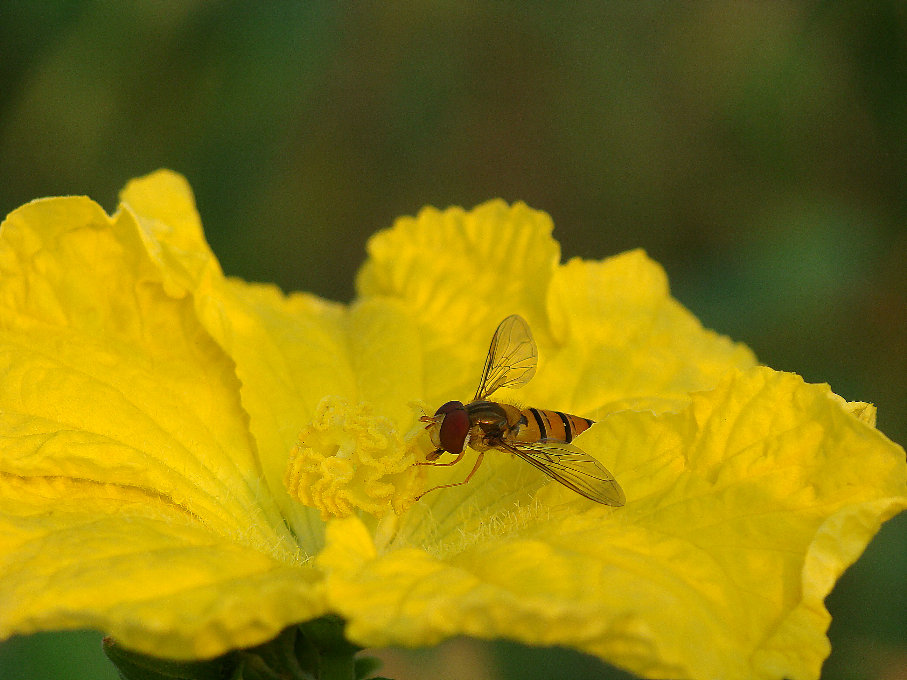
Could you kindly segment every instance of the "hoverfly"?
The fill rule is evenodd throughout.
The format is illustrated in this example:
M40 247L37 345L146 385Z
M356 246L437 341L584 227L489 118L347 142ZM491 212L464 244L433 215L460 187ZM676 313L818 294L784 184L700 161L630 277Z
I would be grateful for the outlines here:
M459 401L450 401L439 407L433 416L421 416L435 448L420 465L451 466L462 460L467 445L479 453L474 467L462 482L433 487L416 498L436 489L458 486L468 483L478 469L487 450L494 449L514 454L565 486L587 498L606 505L621 506L625 503L624 493L612 475L594 458L571 443L574 438L592 425L593 420L557 411L532 408L521 409L515 406L489 401L489 397L501 387L518 388L528 383L535 374L538 352L527 322L520 315L511 315L500 323L493 336L480 382L473 401L465 405ZM445 451L456 456L452 462L434 463Z

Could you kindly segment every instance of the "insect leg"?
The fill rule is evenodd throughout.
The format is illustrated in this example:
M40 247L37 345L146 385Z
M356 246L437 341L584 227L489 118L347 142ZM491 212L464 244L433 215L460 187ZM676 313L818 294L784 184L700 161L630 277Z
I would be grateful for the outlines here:
M443 466L450 466L459 462L465 454L465 447L464 450L460 452L453 461L442 463L433 462L445 452L444 449L438 449L426 455L426 461L421 461L413 463L416 465Z
M445 452L443 448L438 448L431 452L426 455L426 461L431 462L436 460Z
M456 483L441 485L432 488L425 491L414 499L417 501L429 492L444 488L454 487L464 485L469 482L479 467L484 457L484 452L480 452L477 457L476 462L473 468L463 481ZM456 462L462 458L463 452L452 463L436 464L434 465L450 465Z

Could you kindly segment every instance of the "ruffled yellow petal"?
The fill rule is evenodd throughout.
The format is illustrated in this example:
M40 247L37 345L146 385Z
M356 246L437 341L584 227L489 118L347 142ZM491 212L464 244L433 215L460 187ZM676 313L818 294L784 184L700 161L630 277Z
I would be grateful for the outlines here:
M425 207L415 218L400 218L392 228L378 233L368 243L369 258L358 274L357 289L361 300L390 299L404 307L422 333L424 362L423 393L410 396L438 405L456 396L474 393L490 338L495 326L507 315L519 312L533 324L544 321L547 288L559 261L560 248L551 236L552 224L549 216L519 203L512 206L495 199L468 212L456 207L441 211Z
M223 278L220 266L206 242L191 188L185 178L169 170L159 170L146 176L131 180L120 193L121 209L129 211L140 227L139 233L148 257L152 259L166 286L176 286L176 290L197 291L203 282Z
M182 509L150 497L150 491L57 478L24 479L4 475L0 482L1 511L8 516L0 527L0 571L3 575L0 600L1 635L67 628L94 628L112 633L124 645L160 656L191 659L213 657L229 649L257 644L272 637L289 623L322 614L325 606L318 594L319 575L314 569L275 558L266 551L252 550L240 542L219 537Z
M300 432L312 421L321 398L330 395L356 400L357 386L347 348L345 312L341 307L304 294L285 295L274 286L254 285L235 280L228 280L196 301L201 323L231 357L240 382L239 393L249 420L248 427L255 441L267 496L276 502L302 550L308 556L314 555L323 544L323 524L317 512L290 497L283 484L288 459Z
M546 381L554 386L549 390L556 403L565 403L592 417L624 407L649 408L657 411L677 409L687 405L689 392L713 387L729 369L747 369L757 363L749 348L703 327L696 318L670 295L666 276L662 268L639 249L596 262L573 259L556 271L548 291L548 309L554 345L541 356L539 372L533 386L538 391ZM534 398L531 390L525 398Z
M379 371L401 387L384 404L421 399L429 413L450 399L470 400L475 393L491 337L500 320L515 312L527 318L539 349L538 370L532 381L520 390L499 389L492 398L504 402L559 410L595 419L624 408L674 412L689 404L689 392L713 387L726 372L756 365L751 350L702 327L695 317L670 296L665 271L639 250L595 262L576 260L559 266L559 246L551 235L551 218L520 203L510 206L496 199L470 211L423 209L416 218L401 218L392 228L375 235L369 242L369 258L358 276L359 306L396 303L406 309L421 335L421 346L411 343L412 331L401 332L410 342L384 343L389 353L372 352L356 371ZM496 465L488 458L470 485L428 497L423 502L445 515L450 498L469 502L496 513L532 493L546 478L519 465ZM462 467L430 469L426 488L463 480L471 465L468 459ZM405 347L406 366L393 352L395 346ZM405 327L402 322L382 324L385 330ZM424 378L414 385L413 376Z
M749 368L757 363L750 349L706 329L670 295L664 270L638 250L594 263L577 259L559 266L559 246L551 236L552 224L548 215L520 203L510 206L496 199L469 211L424 209L414 218L400 218L393 228L376 234L368 243L369 258L358 275L357 286L361 299L391 299L403 303L423 331L425 388L420 397L433 406L452 398L467 399L474 393L493 330L505 316L518 312L528 320L539 348L539 368L535 379L517 394L503 389L497 398L592 415L629 406L667 411L685 406L688 392L713 386L727 370Z
M554 485L543 489L537 501L491 517L464 506L457 517L437 516L432 536L414 510L404 518L396 538L389 546L375 546L357 519L332 524L318 565L329 572L327 591L333 606L350 619L348 634L363 645L430 644L459 633L488 638L504 636L534 644L564 644L588 651L646 677L816 678L829 646L824 634L829 618L822 601L841 572L858 556L883 520L907 506L905 453L842 406L823 385L806 385L796 376L759 368L725 378L715 389L694 395L688 407L679 413L619 412L605 418L587 433L586 448L602 453L627 492L628 504L620 510L598 506Z
M250 437L234 363L198 319L196 299L218 284L219 269L204 249L194 254L193 220L174 217L171 230L127 207L111 218L87 198L37 200L9 215L0 232L0 415L2 426L0 469L5 502L0 520L0 553L5 571L0 579L0 636L42 628L101 627L135 649L184 657L216 653L236 645L263 641L289 623L322 611L311 586L314 572L300 565L298 547L264 484L255 441ZM287 592L238 616L236 601L220 592L231 579L261 580L273 576ZM161 211L187 206L180 183L167 174L157 176ZM185 250L173 258L154 236L165 232ZM111 569L133 580L127 591L111 577ZM128 604L136 593L151 593L138 607ZM141 626L161 627L157 639ZM47 595L24 597L30 587ZM96 567L88 558L92 550L100 557Z
M314 554L323 544L323 527L318 515L296 494L288 495L283 484L289 457L301 432L310 426L324 397L382 405L382 415L393 419L395 435L410 424L412 410L405 404L422 392L421 350L415 325L399 304L376 300L355 306L349 313L343 307L306 294L283 295L275 286L248 284L238 280L224 280L212 274L214 267L204 256L207 252L189 189L183 178L164 171L131 182L121 195L129 210L137 214L147 233L153 233L159 258L184 275L180 280L193 289L195 305L202 324L235 363L244 407L248 413L268 493L274 497L305 554ZM325 498L317 509L323 513L335 501ZM175 198L156 200L160 193L172 194ZM372 513L378 507L367 502ZM297 475L293 488L301 483ZM328 487L333 483L321 478Z
M406 431L412 424L414 413L410 403L421 397L425 389L425 371L431 362L426 360L420 331L409 310L398 301L385 299L368 299L353 304L350 310L348 331L349 349L359 400L380 408L382 414L389 418L400 432Z
M134 215L149 243L148 250L168 277L192 292L195 311L202 326L234 362L243 407L247 413L267 496L273 498L305 553L314 554L323 543L323 527L317 513L290 498L282 485L288 456L301 429L310 422L320 398L329 394L355 399L356 384L346 347L345 309L307 294L284 295L276 286L246 283L235 279L224 279L205 241L190 189L184 178L169 171L160 171L130 182L120 195L125 209Z

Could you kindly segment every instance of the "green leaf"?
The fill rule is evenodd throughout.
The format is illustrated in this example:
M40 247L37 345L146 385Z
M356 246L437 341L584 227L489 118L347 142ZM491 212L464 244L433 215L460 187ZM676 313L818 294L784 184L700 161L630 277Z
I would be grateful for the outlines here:
M116 667L122 680L222 680L229 672L228 655L205 661L179 661L159 658L131 651L116 644L112 638L108 637L103 640L103 650Z
M377 670L383 664L379 659L365 656L356 658L354 662L355 666L355 676L356 680L383 680L379 677L373 676L372 673Z
M344 636L344 621L336 616L326 616L284 629L275 639L253 648L232 651L220 657L204 661L177 661L150 656L129 650L117 644L109 637L104 639L104 651L116 666L122 680L258 680L364 680L380 666L380 661L369 657L355 658L361 648L349 642Z

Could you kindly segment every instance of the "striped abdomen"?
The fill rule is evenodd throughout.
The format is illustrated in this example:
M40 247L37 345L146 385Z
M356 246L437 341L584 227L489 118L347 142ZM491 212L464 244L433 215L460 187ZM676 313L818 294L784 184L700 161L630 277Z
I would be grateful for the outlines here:
M553 410L539 409L532 407L521 410L521 421L525 419L526 423L519 431L516 437L517 441L534 442L542 440L551 440L569 443L577 436L589 428L595 422L589 419Z

